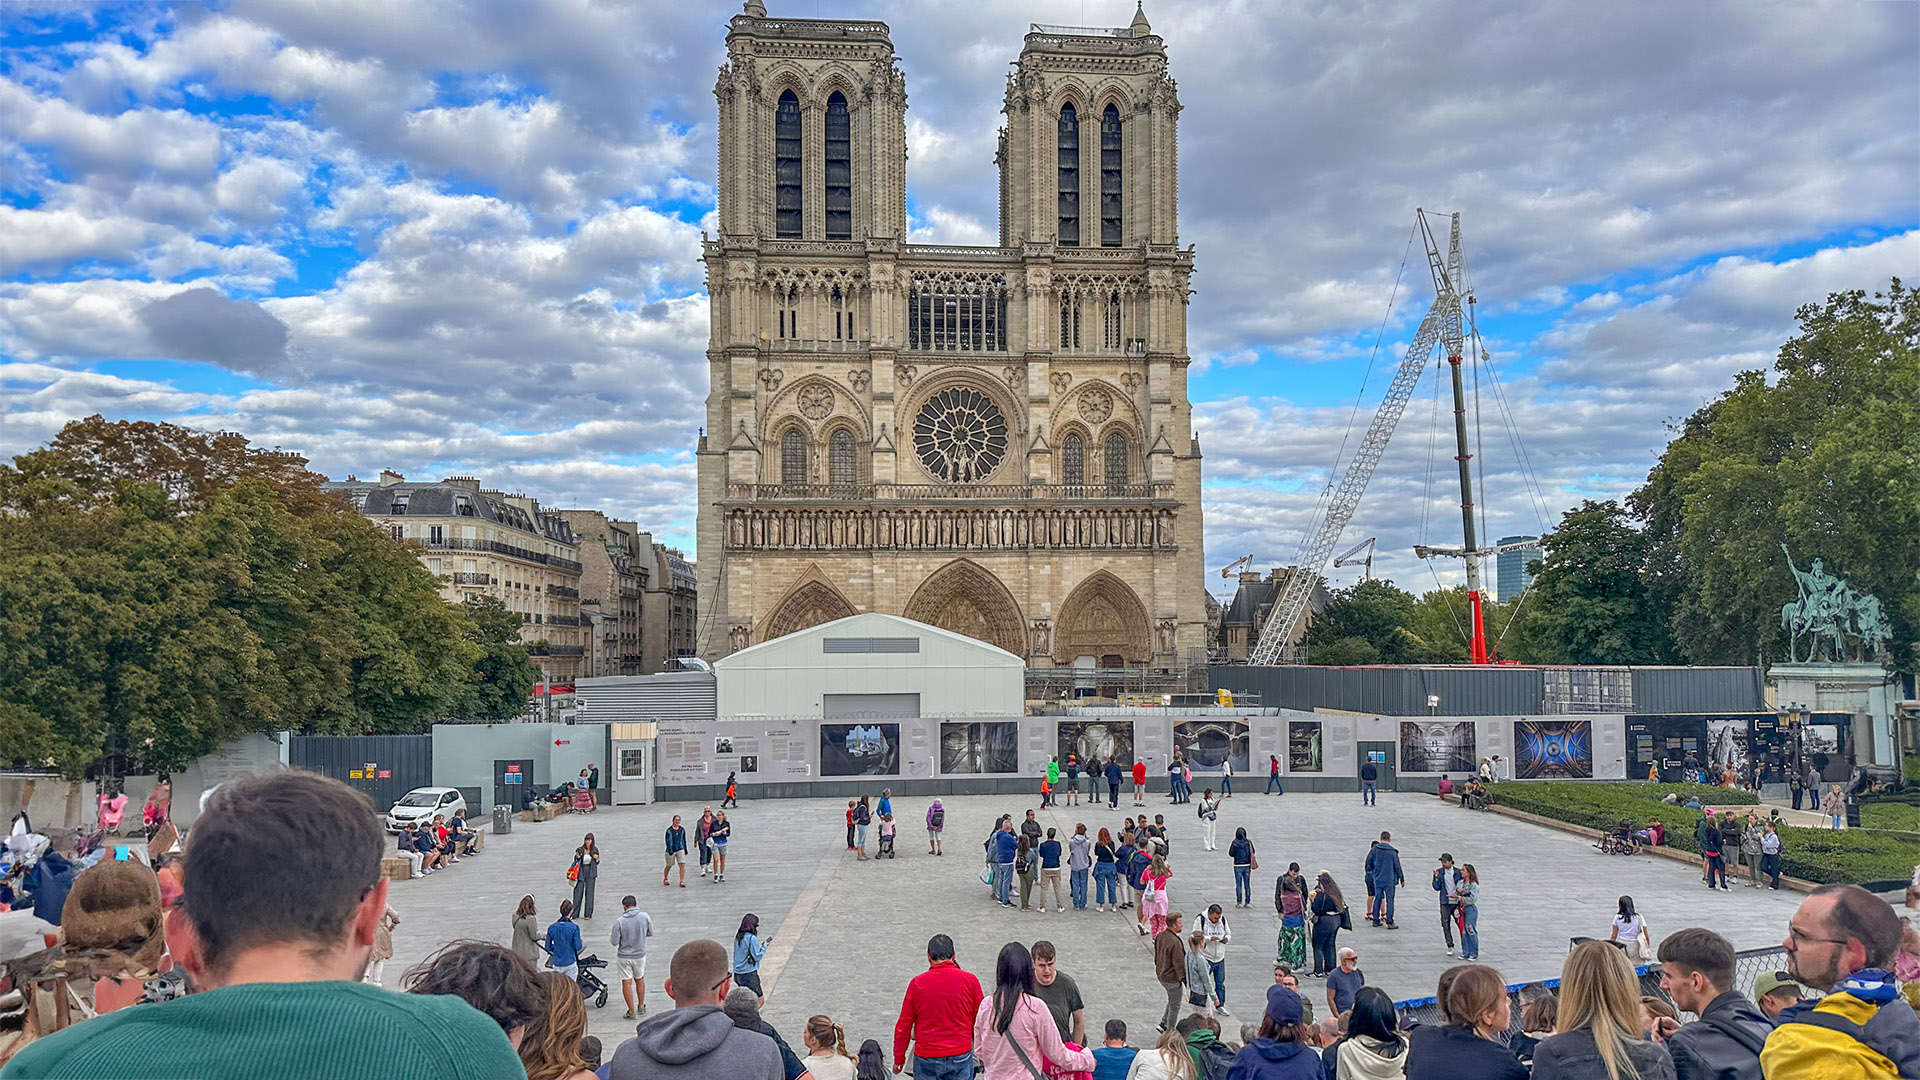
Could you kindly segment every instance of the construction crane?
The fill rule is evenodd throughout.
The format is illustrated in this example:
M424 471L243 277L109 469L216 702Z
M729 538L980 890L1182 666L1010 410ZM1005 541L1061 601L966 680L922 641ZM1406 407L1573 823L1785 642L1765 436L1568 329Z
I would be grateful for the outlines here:
M1371 579L1371 566L1376 538L1370 537L1337 556L1332 561L1332 567L1340 568L1358 563L1364 564L1363 581ZM1363 549L1366 553L1363 559L1354 557Z
M1459 213L1450 215L1449 249L1443 256L1422 209L1416 211L1417 225L1423 239L1436 294L1398 370L1353 457L1349 461L1294 573L1288 574L1284 588L1260 634L1249 663L1259 665L1305 661L1305 647L1286 644L1300 620L1343 531L1349 523L1422 374L1435 345L1444 343L1459 388L1459 362L1463 351L1462 262ZM1478 567L1475 555L1466 556L1474 625L1475 663L1485 663L1484 634L1478 600ZM1466 512L1466 550L1471 553L1475 547L1471 503ZM1460 465L1463 486L1467 475L1467 461L1463 455ZM1464 419L1458 428L1464 441Z
M1223 580L1229 580L1234 572L1251 564L1254 558L1253 554L1248 554L1234 561L1220 570L1220 575Z

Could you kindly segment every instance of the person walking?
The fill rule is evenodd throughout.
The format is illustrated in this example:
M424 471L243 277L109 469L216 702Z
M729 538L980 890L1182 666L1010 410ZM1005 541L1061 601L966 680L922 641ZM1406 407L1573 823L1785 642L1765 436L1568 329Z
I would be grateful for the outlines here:
M1361 764L1360 777L1362 785L1363 805L1376 805L1377 797L1377 784L1379 773L1377 765L1369 758Z
M973 1080L973 1031L975 1016L984 997L978 978L958 967L953 941L946 934L935 934L927 945L928 969L909 980L894 1029L892 1048L894 1073L904 1075L909 1045L912 1049L914 1080Z
M1035 995L1035 974L1031 955L1025 945L1012 941L1003 947L996 961L995 990L982 1000L976 1011L973 1032L973 1047L983 1066L983 1080L1030 1080L1040 1072L1042 1059L1063 1070L1090 1071L1096 1062L1089 1050L1067 1048L1045 1003Z
M511 923L511 949L537 968L539 959L539 944L543 938L537 919L536 903L531 895L525 895L518 904Z
M1118 869L1119 852L1108 829L1103 827L1098 832L1093 849L1092 877L1094 890L1094 906L1097 911L1119 910Z
M1764 833L1761 839L1761 872L1770 879L1769 888L1777 891L1780 887L1782 841L1776 824L1771 820L1764 826Z
M1314 919L1313 936L1313 969L1308 977L1324 977L1337 966L1337 933L1351 922L1342 893L1328 871L1322 870L1317 877L1317 884L1309 900L1309 910Z
M1040 878L1040 911L1045 912L1049 891L1051 892L1056 913L1064 912L1066 908L1061 883L1063 845L1056 839L1056 830L1050 827L1046 831L1046 838L1038 847Z
M720 805L722 810L730 806L737 808L737 791L738 781L737 772L731 770L726 779L723 800Z
M767 947L771 942L771 935L763 940L758 935L759 920L755 914L749 913L744 915L733 939L730 966L731 978L735 985L749 988L756 994L758 1006L764 1007L765 994L758 975Z
M1365 873L1369 888L1368 921L1375 927L1385 926L1390 929L1397 929L1394 914L1395 889L1405 884L1403 870L1398 851L1391 844L1390 832L1382 830L1378 841L1374 842L1365 863Z
M636 896L629 894L622 898L622 913L615 921L610 936L610 944L614 946L622 996L626 1004L625 1019L636 1019L646 1008L645 972L647 951L647 939L653 935L653 922L648 914L638 909Z
M1459 891L1462 880L1460 873L1455 867L1453 858L1450 853L1444 853L1439 857L1440 867L1433 872L1432 887L1439 895L1440 911L1440 921L1448 954L1453 955L1455 951L1454 926L1458 919Z
M1834 784L1831 789L1822 799L1820 805L1821 812L1828 817L1831 829L1842 830L1846 828L1846 799L1840 785Z
M1462 884L1459 892L1461 927L1461 959L1474 960L1479 959L1479 939L1477 929L1477 904L1479 893L1479 881L1476 870L1472 864L1463 864L1461 870Z
M1133 806L1138 807L1145 807L1145 787L1147 768L1144 761L1136 760L1132 766L1133 796Z
M1650 934L1643 919L1638 915L1632 896L1623 895L1618 898L1617 913L1613 920L1609 941L1622 949L1625 954L1637 963L1645 963L1651 960Z
M1275 904L1280 923L1275 964L1284 964L1295 970L1305 967L1307 963L1307 932L1305 921L1307 914L1307 888L1296 861L1276 881Z
M1031 911L1030 903L1035 877L1035 862L1036 856L1033 843L1026 834L1022 833L1018 839L1013 865L1013 870L1019 881L1020 899L1019 911Z
M709 841L714 850L714 873L711 881L718 883L725 880L727 864L728 847L731 837L731 823L723 811L717 812L709 833Z
M1602 942L1588 941L1574 948L1563 965L1555 1034L1540 1042L1534 1052L1533 1080L1675 1080L1675 1062L1665 1047L1646 1038L1639 1023L1639 989L1636 975L1619 952ZM1718 1075L1717 1070L1707 1070L1699 1075Z
M1264 794L1273 794L1276 788L1281 788L1280 773L1280 763L1276 755L1270 755L1269 778Z
M945 820L945 812L941 799L935 798L926 812L925 825L929 838L929 854L937 856L942 854L941 841Z
M704 877L710 873L713 854L710 839L710 834L715 818L712 807L705 807L695 829L695 840L699 857L700 875ZM851 847L851 831L848 838Z
M1120 786L1123 778L1123 773L1120 765L1117 760L1109 760L1105 766L1105 778L1108 785L1109 803L1109 810L1117 809Z
M577 958L583 946L580 930L572 918L575 910L572 900L562 900L560 906L558 919L548 927L545 938L550 967L565 974L568 978L577 979L578 974Z
M687 843L686 831L681 823L681 815L674 815L664 836L665 850L665 862L662 881L663 887L670 885L670 877L675 867L679 869L680 887L686 888L685 876Z
M1162 929L1153 937L1153 950L1156 976L1166 994L1167 1002L1158 1029L1163 1032L1172 1030L1179 1016L1186 976L1187 947L1181 933L1181 915L1176 912L1167 917Z
M1216 834L1218 803L1214 798L1212 788L1204 789L1202 800L1198 807L1198 815L1203 827L1203 848L1207 851L1216 850Z
M866 850L869 829L872 821L872 811L869 804L869 797L863 794L859 797L853 812L854 834L854 848L858 861L867 861L869 856Z
M1230 755L1222 764L1222 799L1231 798L1233 793L1232 788L1232 782L1234 774L1234 769Z
M1238 827L1229 846L1229 854L1233 867L1235 887L1235 906L1242 908L1251 908L1251 872L1257 868L1254 846L1248 837L1245 827Z
M376 925L374 942L368 960L364 981L375 986L383 985L384 965L394 955L392 931L401 921L397 912L389 904L384 906L383 914Z
M992 878L996 899L1003 906L1012 907L1011 891L1021 839L1013 832L1011 817L1003 817L998 828L988 841L989 859L993 863Z
M1166 885L1173 872L1162 857L1154 856L1143 879L1144 883L1141 909L1146 919L1149 936L1157 937L1170 915L1170 905Z
M594 907L594 895L601 855L592 833L586 833L581 845L576 848L573 863L573 907L581 919L591 919Z
M1230 1015L1225 1002L1225 971L1226 947L1231 940L1231 930L1220 905L1212 903L1197 922L1196 931L1202 936L1201 955L1211 982L1215 1009L1223 1015ZM1204 994L1207 988L1204 981L1197 989Z
M1069 890L1073 907L1077 910L1084 910L1088 903L1088 877L1093 864L1092 853L1092 841L1083 822L1075 825L1074 835L1069 839L1067 847L1067 867L1069 875Z

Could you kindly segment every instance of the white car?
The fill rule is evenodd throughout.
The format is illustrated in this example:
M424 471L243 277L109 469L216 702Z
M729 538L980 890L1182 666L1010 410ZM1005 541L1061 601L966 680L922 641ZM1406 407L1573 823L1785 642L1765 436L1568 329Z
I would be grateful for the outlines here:
M463 797L457 789L444 787L420 787L412 790L395 803L387 815L387 828L389 832L397 832L418 822L431 823L435 815L444 815L449 821L455 814L467 810Z

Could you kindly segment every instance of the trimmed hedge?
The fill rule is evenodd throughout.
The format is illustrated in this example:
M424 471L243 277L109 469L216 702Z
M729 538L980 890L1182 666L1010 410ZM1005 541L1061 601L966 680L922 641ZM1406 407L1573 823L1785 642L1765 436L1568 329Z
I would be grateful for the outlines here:
M1865 828L1900 830L1911 832L1920 832L1920 806L1902 801L1878 801L1863 803L1860 808L1861 822Z
M1698 853L1692 830L1703 815L1699 811L1662 802L1667 793L1679 793L1683 802L1692 794L1708 805L1750 805L1758 802L1752 793L1704 785L1590 781L1582 782L1501 783L1494 788L1496 803L1521 811L1593 829L1612 830L1623 818L1642 828L1651 819L1659 819L1668 829L1668 847ZM1782 829L1782 870L1786 875L1820 883L1858 883L1908 879L1920 860L1920 845L1900 836L1856 830L1839 831L1788 826Z

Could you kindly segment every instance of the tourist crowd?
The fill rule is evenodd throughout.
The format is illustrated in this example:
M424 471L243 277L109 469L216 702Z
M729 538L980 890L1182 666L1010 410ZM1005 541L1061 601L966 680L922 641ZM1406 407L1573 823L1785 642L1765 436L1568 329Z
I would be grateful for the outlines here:
M1141 1080L1380 1080L1751 1077L1775 1079L1920 1077L1920 1019L1897 985L1920 974L1920 940L1889 904L1857 886L1823 886L1806 896L1784 931L1785 968L1736 986L1734 947L1711 928L1679 928L1658 942L1625 896L1609 936L1575 946L1555 987L1512 988L1477 957L1477 873L1443 853L1430 877L1446 946L1464 961L1439 977L1431 1022L1411 1024L1338 938L1354 924L1340 886L1324 869L1309 880L1294 863L1276 877L1275 907L1281 921L1273 974L1243 1024L1227 1009L1226 949L1234 930L1218 902L1187 919L1167 902L1173 855L1163 819L1127 818L1117 836L1079 824L1065 842L1033 815L1001 818L986 843L986 880L997 902L1029 910L1036 881L1040 908L1133 909L1167 1002L1152 1037L1133 1041L1125 1018L1088 1021L1088 1004L1050 939L1006 943L979 976L967 970L944 933L926 942L926 968L905 986L890 1046L870 1037L851 1049L844 1024L812 1015L791 1041L765 1021L759 970L770 941L749 913L728 942L696 939L674 950L663 985L673 1008L647 1014L646 947L654 925L629 894L608 935L635 1035L608 1049L586 1034L590 974L579 920L591 918L599 851L590 833L573 854L575 895L543 929L531 896L514 913L510 945L455 940L405 973L398 993L377 985L398 917L388 904L381 825L354 790L311 774L282 773L221 785L196 823L184 861L155 874L139 862L107 861L76 876L62 912L62 939L30 978L10 962L0 992L22 998L28 1023L0 1030L0 1078L317 1076L608 1080L883 1080L905 1071L922 1080ZM1368 923L1391 931L1406 870L1386 831L1364 858ZM1227 847L1236 871L1235 908L1250 907L1254 848L1241 828ZM665 887L684 869L688 838L677 817L667 831ZM724 874L724 813L701 817L717 880ZM1661 995L1644 995L1632 961L1658 958ZM1195 808L1203 821L1218 802L1205 790ZM892 816L887 793L865 824ZM930 852L940 852L937 819L929 814ZM1302 993L1300 968L1325 991Z

